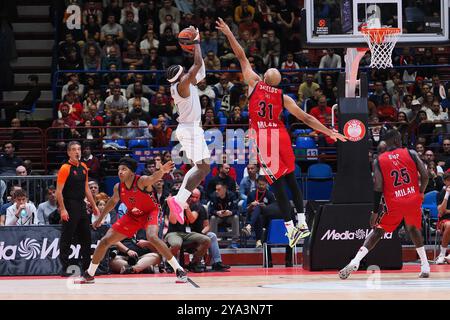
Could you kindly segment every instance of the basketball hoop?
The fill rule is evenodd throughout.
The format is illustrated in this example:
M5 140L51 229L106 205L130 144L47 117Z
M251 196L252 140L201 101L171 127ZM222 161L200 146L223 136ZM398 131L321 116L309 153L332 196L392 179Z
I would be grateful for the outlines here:
M401 28L372 28L363 27L361 30L369 46L371 53L371 63L370 67L373 68L384 69L393 67L392 62L392 52L395 45L401 32Z

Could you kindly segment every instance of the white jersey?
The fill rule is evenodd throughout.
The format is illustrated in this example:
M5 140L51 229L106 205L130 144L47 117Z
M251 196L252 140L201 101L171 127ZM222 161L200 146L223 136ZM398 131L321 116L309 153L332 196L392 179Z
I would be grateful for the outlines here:
M180 124L197 125L201 125L201 109L200 100L197 87L195 87L192 83L189 85L189 89L190 93L188 97L184 98L179 95L177 88L179 82L175 82L177 83L172 84L170 89L171 91L171 95L174 100L177 112L179 116L177 120ZM206 75L205 65L202 59L202 65L196 75L196 83L197 83L204 79Z
M197 88L191 84L189 86L190 95L186 98L184 98L179 95L177 88L179 82L178 82L171 85L171 95L174 100L178 114L179 114L178 121L181 124L201 124L201 108L200 101Z

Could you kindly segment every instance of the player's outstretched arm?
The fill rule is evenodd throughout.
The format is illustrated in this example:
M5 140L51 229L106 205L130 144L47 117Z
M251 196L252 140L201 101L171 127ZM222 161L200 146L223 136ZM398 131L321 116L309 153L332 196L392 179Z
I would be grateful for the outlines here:
M227 25L220 16L216 22L216 29L220 30L227 38L229 41L233 51L240 63L244 79L250 87L254 87L258 81L261 81L261 79L252 69L250 63L247 58L243 49L233 34L228 25Z
M327 135L335 141L338 140L345 142L348 139L343 135L334 130L332 130L326 127L321 123L314 117L304 112L296 103L292 98L286 95L283 95L284 105L287 110L298 119L300 120L310 127L315 130L323 133Z
M168 161L163 165L161 166L160 170L156 171L153 175L149 176L141 176L139 179L138 184L141 189L144 190L151 187L165 175L163 174L169 173L175 166L175 165L172 161Z
M108 200L102 212L100 212L100 215L96 221L92 225L94 229L95 229L101 226L103 220L108 213L113 209L114 209L117 204L120 200L119 191L119 183L118 183L116 184L115 184L113 193L112 197Z

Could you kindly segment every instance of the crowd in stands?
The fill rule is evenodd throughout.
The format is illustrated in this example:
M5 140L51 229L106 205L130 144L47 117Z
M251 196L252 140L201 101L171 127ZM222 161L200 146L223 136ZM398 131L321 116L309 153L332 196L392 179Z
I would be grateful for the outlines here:
M238 37L254 69L261 75L268 67L282 68L282 87L304 110L329 126L331 122L331 108L338 100L337 71L299 72L298 68L339 68L344 66L342 50L327 49L314 64L300 47L300 11L297 1L277 0L217 0L201 0L189 11L189 1L178 1L186 6L183 12L171 0L126 2L119 0L69 1L81 8L83 25L80 30L65 30L57 51L59 69L84 71L64 73L60 78L59 104L49 137L48 150L64 152L69 140L78 139L83 141L83 161L88 165L96 200L100 208L109 197L101 191L103 175L100 159L105 148L157 148L172 147L171 139L177 115L164 74L158 71L179 63L188 69L192 64L193 56L181 50L176 37L178 32L189 25L196 25L201 33L201 48L207 70L224 70L219 73L209 72L198 88L202 109L202 124L205 129L231 124L234 128L246 128L248 124L248 93L236 59L223 35L215 30L215 18L222 17ZM409 48L394 51L394 66L412 65L409 69L369 70L370 92L368 100L370 142L373 150L372 157L383 150L383 135L389 128L396 128L401 132L404 146L415 149L427 166L431 177L426 191L440 190L444 187L443 174L450 171L450 140L446 135L450 127L447 123L450 103L450 86L442 80L438 69L412 67L438 63L432 49L426 49L421 56ZM233 164L224 163L213 167L211 177L194 192L185 211L191 228L204 236L195 241L196 248L192 268L201 272L200 259L209 248L216 270L226 269L217 253L217 235L221 229L229 232L230 248L238 248L240 235L255 236L256 247L262 247L262 229L268 225L268 219L277 209L276 202L257 166L250 163L239 182ZM53 189L48 189L48 201L41 203L26 202L27 215L18 216L18 209L30 195L17 184L7 186L4 182L0 187L0 192L5 201L0 212L0 225L44 224L59 223ZM165 212L164 235L176 254L189 233L185 227L169 220L164 200L177 192L190 165L185 164L166 176L154 186L155 195ZM146 250L138 252L135 242L124 242L122 258L117 258L115 269L123 273L139 272L160 262ZM4 155L0 157L0 175L17 175L24 162L14 155L15 144L5 143L3 147ZM151 174L171 158L171 152L167 151L147 160L141 174ZM332 147L334 142L313 131L306 133L320 147ZM120 206L104 223L112 223L127 210ZM370 52L361 61L361 67L370 65ZM288 126L298 122L290 115L285 115ZM121 72L117 70L149 70L154 72ZM145 245L138 240L137 245L142 250ZM293 145L297 135L292 131ZM127 260L136 260L132 266ZM98 73L102 69L110 72Z

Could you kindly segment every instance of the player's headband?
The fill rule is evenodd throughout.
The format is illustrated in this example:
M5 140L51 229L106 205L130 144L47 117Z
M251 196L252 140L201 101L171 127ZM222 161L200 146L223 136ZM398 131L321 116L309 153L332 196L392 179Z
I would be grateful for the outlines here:
M183 67L180 65L178 65L179 69L175 76L171 77L173 78L167 79L167 80L172 83L173 82L180 76L183 71Z

